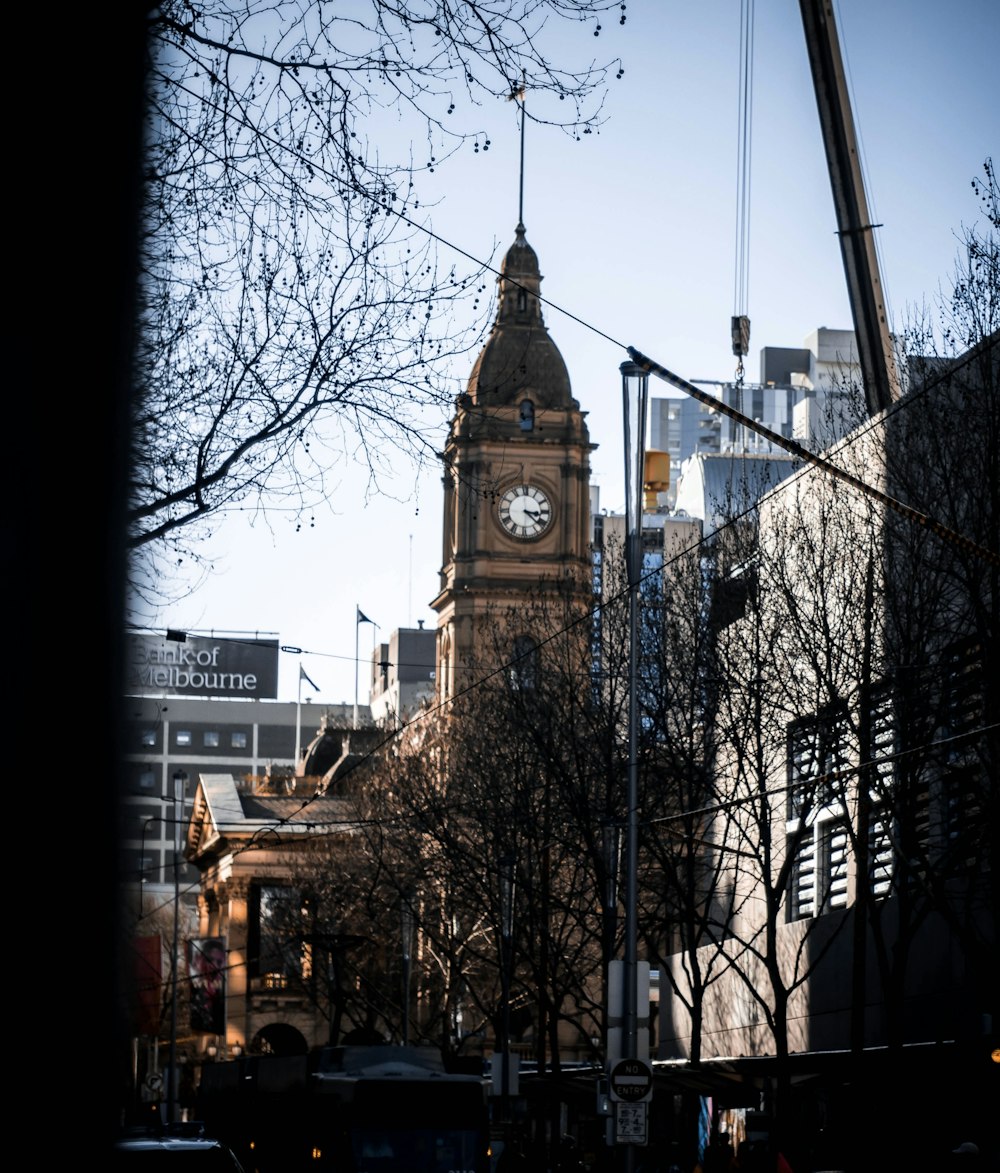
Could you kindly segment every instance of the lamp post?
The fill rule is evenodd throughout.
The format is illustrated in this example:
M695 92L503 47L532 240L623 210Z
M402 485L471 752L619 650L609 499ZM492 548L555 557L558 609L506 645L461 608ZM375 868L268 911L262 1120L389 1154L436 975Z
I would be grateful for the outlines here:
M628 700L628 757L626 811L624 965L623 970L623 1059L638 1059L637 863L638 851L638 705L637 670L639 650L639 588L642 575L642 531L645 440L648 400L648 373L632 361L619 365L622 378L625 470L626 534L625 550L629 605ZM634 1145L626 1145L626 1169L634 1169Z
M175 1123L178 1119L178 1099L179 1083L177 1071L177 1053L179 953L179 914L181 847L181 833L185 794L188 775L184 770L178 770L172 775L173 789L174 841L174 893L173 918L171 1024L169 1055L169 1080L167 1092L167 1113L168 1123Z
M402 893L401 908L401 924L403 971L403 1017L402 1042L404 1046L409 1046L410 1024L410 986L412 943L414 930L413 893L408 889Z

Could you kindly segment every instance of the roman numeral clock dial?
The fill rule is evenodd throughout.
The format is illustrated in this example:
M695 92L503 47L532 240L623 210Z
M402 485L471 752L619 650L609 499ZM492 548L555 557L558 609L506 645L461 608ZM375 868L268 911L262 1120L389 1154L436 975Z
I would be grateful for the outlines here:
M530 540L538 537L548 529L552 519L552 505L546 493L536 486L528 484L518 484L507 489L500 498L498 509L499 521L506 533L517 540Z

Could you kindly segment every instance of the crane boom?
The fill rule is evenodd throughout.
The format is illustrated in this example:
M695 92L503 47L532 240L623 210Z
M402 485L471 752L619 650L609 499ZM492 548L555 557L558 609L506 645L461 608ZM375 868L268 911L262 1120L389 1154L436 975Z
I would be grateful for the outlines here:
M869 415L875 415L901 396L875 246L874 229L868 209L849 98L831 0L799 0L835 206L840 242Z

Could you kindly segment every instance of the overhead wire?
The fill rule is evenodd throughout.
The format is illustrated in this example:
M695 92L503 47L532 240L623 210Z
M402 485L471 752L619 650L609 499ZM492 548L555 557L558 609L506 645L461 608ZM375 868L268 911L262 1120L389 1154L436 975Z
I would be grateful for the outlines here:
M727 415L806 462L826 471L914 522L920 523L941 538L996 565L1000 563L1000 557L926 515L894 499L826 459L773 432L692 385L631 346L536 291L534 295L540 303L629 354L641 366L715 410ZM734 281L734 308L747 308L749 292L749 241L752 87L753 0L745 0L741 21L740 117L738 174L736 274ZM478 268L519 286L518 282L499 269L409 216L404 210L394 208L389 200L367 197L384 212L473 263ZM426 719L491 679L512 669L520 656L481 677L462 690L395 729L348 770L348 774L373 757L417 721ZM257 848L259 836L278 832L317 799L331 796L316 794L306 799L297 811L276 821L267 828L260 828L238 852ZM538 647L568 633L581 622L592 622L597 611L621 601L628 589L598 604L574 623L545 639ZM910 396L895 402L883 415L911 406ZM754 504L738 517L727 520L731 525L756 509ZM327 657L332 654L305 650L303 654ZM288 145L271 138L272 144L287 151ZM645 577L662 574L664 567L660 567ZM350 820L341 825L354 826L358 820ZM336 182L336 176L326 171L326 177ZM358 657L333 657L354 660Z
M348 768L344 777L376 757L387 745L419 722L429 719L490 680L509 672L526 653L501 664L439 703L422 711L396 729L389 731L386 736ZM298 817L316 800L329 796L321 792L303 799L302 805L291 813L259 829L234 855L257 848L260 837L271 833L278 834L282 827L294 824ZM929 393L931 386L946 379L949 374L942 374L924 386L919 394L897 401L884 413L882 419L869 420L864 428L859 429L848 438L847 445L859 442L869 431L883 425L885 417L900 411L911 409L922 395ZM627 598L628 588L624 587L619 593L597 603L571 624L554 632L536 645L538 649L565 635L583 623L591 624L598 613L605 608L613 606ZM676 554L663 565L642 576L641 581L660 576L667 567L711 539L703 537ZM724 525L719 527L719 532L753 514L758 509L758 503L753 503L740 513L728 519ZM809 473L806 466L779 484L786 487L791 481ZM996 560L991 552L962 539L975 553L982 553ZM906 517L921 519L925 516L902 506L901 511ZM343 824L332 824L347 826L356 824L358 820L349 820ZM721 410L732 411L724 405L712 400ZM332 825L322 820L317 820L315 826ZM691 388L697 396L705 395L696 388ZM803 449L803 457L813 457ZM310 656L324 654L309 651ZM931 532L937 532L934 525L930 525ZM884 495L874 492L877 499ZM974 361L972 356L963 361ZM945 530L945 537L952 532ZM777 484L771 491L779 489Z
M423 710L390 732L345 771L344 778L377 757L382 750L417 724L433 717L495 678L509 672L524 655L505 661L444 700ZM269 834L279 834L283 827L294 824L315 800L332 797L318 792L304 798L300 807L289 814L259 829L233 853L234 858L243 852L267 846L259 840ZM565 636L583 624L591 625L597 615L627 599L629 587L625 586L618 592L596 603L570 624L555 631L538 642L536 648L540 649ZM712 538L703 536L641 577L640 582L659 577L673 564L709 542ZM324 835L318 828L359 827L366 821L353 818L342 821L315 820L309 825L317 831L317 837ZM755 502L741 512L730 517L717 529L719 533L757 512L759 504ZM869 430L880 426L880 420L870 420L865 428L860 429L849 438L848 444L858 443ZM808 474L808 467L804 467L772 488L771 493ZM918 397L898 401L888 410L893 413L912 407ZM925 387L922 393L927 393L930 387ZM925 748L931 748L935 743L929 743Z
M830 461L822 461L807 450L701 391L663 366L642 355L652 372L713 409L729 416L777 445L833 472L837 469ZM401 209L393 208L390 198L365 195L366 199L383 211L470 261L480 269L508 281L516 288L522 288L529 294L533 292L510 276L410 217ZM538 290L534 292L539 302L624 351L634 360L639 351L544 296ZM859 478L853 477L850 482L863 491L878 496L884 503L888 503L888 497L869 486ZM287 145L253 128L266 140L282 151L289 151ZM310 165L315 171L336 183L337 177L325 169L317 167L310 159ZM931 523L937 535L946 538L952 533L942 525ZM993 552L977 548L978 552L997 565L998 557ZM911 519L929 521L916 511L911 511ZM752 34L745 37L748 48L752 47ZM955 535L967 548L970 543ZM225 110L226 118L232 118L232 112ZM237 115L237 121L247 122Z

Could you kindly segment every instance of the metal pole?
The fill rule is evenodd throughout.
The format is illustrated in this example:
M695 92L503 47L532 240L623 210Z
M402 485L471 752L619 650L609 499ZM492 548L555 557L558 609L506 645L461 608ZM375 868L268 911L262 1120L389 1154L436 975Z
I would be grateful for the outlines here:
M356 631L355 654L355 684L354 695L353 718L352 729L358 730L359 692L359 648L360 608L356 606Z
M642 574L642 518L646 419L648 399L648 373L634 362L625 362L619 367L622 376L626 506L626 568L629 588L628 731L627 806L625 868L625 928L623 978L623 1038L622 1059L635 1060L638 1056L637 957L638 851L638 707L637 669L639 650L639 590ZM635 1169L635 1146L626 1144L625 1170Z
M638 580L630 576L629 593L629 673L627 806L626 843L626 886L625 901L626 915L624 959L625 965L623 1058L637 1058L637 897L638 773L637 752L638 706L637 689L638 633ZM641 559L641 534L627 537L632 550L632 564Z
M179 1081L177 1071L178 994L179 966L179 914L181 847L181 830L186 784L188 776L183 770L173 773L174 851L174 899L173 910L171 1022L169 1060L169 1081L167 1091L167 1122L172 1123L178 1122L178 1101Z
M293 762L293 773L297 773L301 751L301 697L302 679L303 669L300 661L299 666L297 689L296 714L296 729L295 750Z

